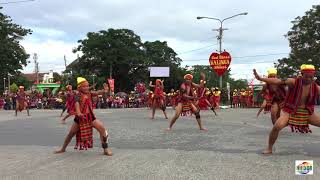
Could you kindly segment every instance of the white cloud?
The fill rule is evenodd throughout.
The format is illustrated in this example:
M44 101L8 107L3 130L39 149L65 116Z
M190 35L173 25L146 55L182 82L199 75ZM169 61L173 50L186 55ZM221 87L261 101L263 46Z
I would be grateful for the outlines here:
M30 54L35 52L39 53L40 69L45 71L56 67L60 72L63 64L63 55L66 54L69 61L76 56L71 51L76 45L77 40L85 37L87 32L111 28L126 28L134 30L144 41L165 40L179 55L184 60L202 60L200 61L184 61L182 65L208 64L208 59L212 51L218 49L218 45L187 53L183 52L217 43L215 37L218 33L211 30L219 27L219 22L210 20L197 20L196 16L209 16L219 18L224 18L242 12L248 12L248 16L241 16L225 21L223 26L230 30L224 31L223 48L230 52L233 57L289 52L288 42L283 36L290 29L292 20L297 16L301 16L315 4L319 4L319 0L311 0L297 1L287 0L249 1L227 0L222 1L212 0L193 1L189 0L165 0L159 1L141 0L137 1L127 0L110 0L106 1L96 0L78 0L77 2L61 0L53 1L37 1L30 3L12 5L4 7L3 11L12 17L15 22L26 27L30 27L34 30L34 34L22 43ZM277 59L287 55L273 55L265 57L234 58L232 64L232 72L235 78L251 76L251 70L243 70L254 66L258 68L273 62ZM29 65L24 71L32 71L33 66ZM261 64L264 60L266 64ZM237 68L236 65L242 68Z
M54 37L54 38L66 36L67 35L66 32L65 32L61 30L47 28L39 27L29 27L27 28L32 29L33 34L37 36L45 36L47 38L52 37L50 38Z
M232 64L230 65L232 77L236 79L246 79L249 81L250 81L254 78L253 73L253 69L256 69L259 74L264 75L267 73L267 69L268 69L273 67L273 63L255 63L253 64Z
M26 66L23 71L24 72L33 72L34 70L34 65L32 57L32 55L37 52L39 65L40 72L48 72L49 70L53 70L60 73L61 71L65 70L64 63L64 55L66 55L67 60L67 64L71 63L76 57L77 55L71 52L74 47L76 47L76 43L67 43L63 41L48 39L48 40L41 42L37 40L35 40L23 41L22 44L28 53L31 54L31 58L29 60L31 63Z

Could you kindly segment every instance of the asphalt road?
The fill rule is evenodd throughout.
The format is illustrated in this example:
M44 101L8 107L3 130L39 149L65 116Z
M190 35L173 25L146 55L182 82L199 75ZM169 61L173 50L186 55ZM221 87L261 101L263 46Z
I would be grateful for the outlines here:
M212 112L208 111L202 112L203 123L210 131L204 132L199 130L194 117L183 117L179 119L171 132L164 131L168 126L168 120L164 119L161 112L157 110L155 120L149 120L150 111L146 109L109 109L95 111L97 118L102 120L109 131L110 137L110 145L114 153L112 157L103 156L98 134L95 130L94 148L87 151L81 151L73 150L75 139L69 146L66 153L57 155L52 152L58 149L61 145L74 119L69 119L66 125L60 124L60 111L52 110L31 110L31 116L26 118L26 112L20 113L16 118L13 111L0 111L0 179L85 179L167 179L259 179L320 179L320 129L312 126L313 134L301 134L291 133L289 127L283 130L275 146L276 150L272 156L261 155L261 151L265 148L269 132L271 128L270 114L263 115L258 119L254 118L258 109L228 109L218 111L218 117L214 116ZM295 175L295 160L314 160L314 175L302 177ZM168 114L172 118L173 112L169 107Z

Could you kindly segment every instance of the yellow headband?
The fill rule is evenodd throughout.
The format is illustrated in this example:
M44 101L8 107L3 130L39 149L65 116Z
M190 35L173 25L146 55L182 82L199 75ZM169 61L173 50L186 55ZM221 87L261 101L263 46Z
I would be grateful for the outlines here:
M78 87L83 83L88 81L86 79L82 77L78 77L77 79L77 83Z
M301 72L306 73L315 73L315 69L314 65L304 64L302 65L301 66Z
M270 74L271 75L277 75L277 70L274 68L270 68L270 70L269 68L267 72L269 77Z

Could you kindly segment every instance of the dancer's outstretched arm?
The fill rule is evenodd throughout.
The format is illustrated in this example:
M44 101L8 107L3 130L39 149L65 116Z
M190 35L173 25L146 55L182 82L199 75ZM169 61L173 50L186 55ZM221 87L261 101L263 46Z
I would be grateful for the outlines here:
M192 82L192 86L197 88L201 88L201 85L199 84L195 84L197 83Z
M279 85L283 85L294 86L295 82L295 79L291 78L286 79L282 80L277 78L264 78L258 75L258 74L255 69L253 71L254 75L257 80L265 82L269 84Z
M151 87L155 87L155 85L152 85L152 81L150 81L149 86Z
M97 84L96 82L95 84L94 84L88 88L91 90L94 90Z
M105 83L103 85L104 89L102 90L95 91L91 91L92 94L95 95L102 95L109 92L109 90L110 90L108 85Z

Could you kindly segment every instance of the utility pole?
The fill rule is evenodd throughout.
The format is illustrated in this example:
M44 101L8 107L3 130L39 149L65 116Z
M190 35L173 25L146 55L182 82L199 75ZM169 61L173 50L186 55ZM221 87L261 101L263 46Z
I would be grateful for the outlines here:
M39 75L38 77L39 70L38 57L37 53L34 53L33 57L35 65L35 70L34 70L36 74L36 84L39 84Z
M65 71L67 68L67 64L66 55L64 55L64 59L65 67Z
M218 29L213 29L216 30L219 32L219 36L218 34L217 38L219 41L219 52L221 55L222 49L222 43L223 31L228 29L223 29L223 25L222 27L224 21L235 17L238 16L242 15L246 15L249 13L245 12L244 13L240 13L223 19L222 20L217 18L209 17L197 17L198 21L200 19L207 19L216 20L220 22L220 28ZM219 85L220 85L220 89L222 89L222 76L220 76L220 80Z
M10 80L11 74L9 72L8 74L8 92L10 95L10 83L11 85Z
M217 38L219 42L219 54L223 53L222 52L222 44L223 32L224 30L228 30L227 28L223 28L222 26L222 22L224 21L220 21L220 28L218 29L213 29L214 31L218 31L219 34L218 34ZM222 79L223 75L219 77L219 86L221 90L223 86L222 83Z
M5 93L6 89L6 78L3 78L4 84L4 92L2 93Z

